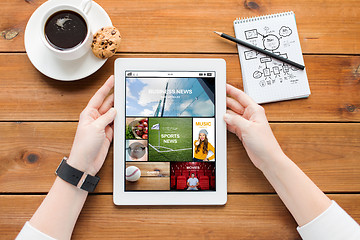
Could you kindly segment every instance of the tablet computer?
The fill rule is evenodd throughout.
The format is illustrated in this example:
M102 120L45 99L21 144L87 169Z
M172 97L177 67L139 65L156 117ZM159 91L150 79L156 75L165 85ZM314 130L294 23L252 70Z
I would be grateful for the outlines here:
M114 122L114 155L113 200L116 205L221 205L227 202L226 125L223 118L226 111L226 62L222 59L162 59L123 58L115 60L115 69L114 106L118 112Z

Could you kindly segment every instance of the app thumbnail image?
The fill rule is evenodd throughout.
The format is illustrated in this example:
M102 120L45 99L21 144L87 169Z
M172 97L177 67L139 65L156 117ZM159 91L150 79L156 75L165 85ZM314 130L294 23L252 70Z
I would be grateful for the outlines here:
M215 78L126 78L126 116L167 117L187 116L204 117L213 117L215 110L214 91L215 93Z
M193 161L197 162L210 161L215 161L215 128L214 126L215 122L215 118L193 118L193 146L194 144L193 151Z
M192 161L192 118L149 118L149 161Z
M125 148L126 161L148 161L148 151L147 140L126 140L126 150Z
M126 139L148 139L148 119L146 118L126 118Z
M196 190L215 190L215 162L171 162L170 165L171 190L189 190L187 191Z
M170 190L170 163L168 162L126 162L125 190L129 191L144 190ZM135 178L135 182L133 178L134 174L141 175Z

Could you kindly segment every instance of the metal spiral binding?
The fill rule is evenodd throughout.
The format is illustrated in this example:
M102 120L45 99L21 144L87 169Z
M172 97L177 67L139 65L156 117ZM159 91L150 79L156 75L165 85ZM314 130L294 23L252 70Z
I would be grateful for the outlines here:
M273 14L259 16L253 17L241 18L237 18L234 22L234 24L244 23L256 21L269 19L272 18L276 18L284 16L292 15L295 13L292 11L287 11L289 12L285 12Z

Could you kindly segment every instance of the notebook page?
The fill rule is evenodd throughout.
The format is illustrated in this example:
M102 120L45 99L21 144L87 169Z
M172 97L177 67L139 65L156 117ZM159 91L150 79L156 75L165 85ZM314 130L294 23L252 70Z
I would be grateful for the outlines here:
M293 99L303 97L307 97L310 93L306 70L302 70L245 47L238 44L238 49L245 92L253 98L257 103L261 103ZM248 19L234 21L235 37L258 47L282 56L300 64L304 65L296 24L294 12L287 12L278 14L256 17Z

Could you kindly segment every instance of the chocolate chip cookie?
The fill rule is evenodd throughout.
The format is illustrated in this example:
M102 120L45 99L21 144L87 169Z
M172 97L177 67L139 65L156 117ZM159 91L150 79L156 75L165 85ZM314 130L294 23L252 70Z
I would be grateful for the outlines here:
M120 33L115 27L111 26L107 27L104 27L99 30L94 34L93 39L92 46L92 50L95 56L101 59L105 59L110 57L114 55L119 47L120 46L121 38Z

